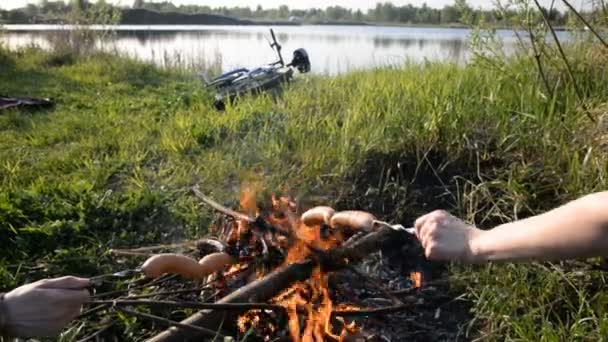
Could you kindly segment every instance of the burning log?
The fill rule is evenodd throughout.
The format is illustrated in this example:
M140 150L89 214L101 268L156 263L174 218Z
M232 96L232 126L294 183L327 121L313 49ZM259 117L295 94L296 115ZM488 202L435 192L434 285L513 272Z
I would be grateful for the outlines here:
M316 266L320 266L323 271L334 271L342 269L351 263L359 260L373 252L402 246L412 240L409 234L393 230L387 227L382 227L376 231L368 234L346 246L323 251L313 252L310 257L299 262L295 262L282 267L255 281L235 291L216 302L217 304L236 303L266 302L295 283L304 281L310 278ZM203 310L180 322L186 325L191 325L213 330L219 330L225 322L232 322L236 317L237 311L220 313L212 310ZM194 340L202 336L199 332L174 326L148 340L148 342L169 342Z

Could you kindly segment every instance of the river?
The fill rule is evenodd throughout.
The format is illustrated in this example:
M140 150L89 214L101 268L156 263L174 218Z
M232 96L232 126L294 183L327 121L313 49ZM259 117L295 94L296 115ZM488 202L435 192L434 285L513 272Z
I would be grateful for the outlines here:
M273 27L283 48L283 54L286 60L290 60L292 51L298 48L305 48L310 56L313 73L336 74L352 70L402 64L406 61L441 61L463 64L471 58L471 52L468 42L471 30L456 28L430 28L375 26L281 26ZM111 27L117 32L102 48L162 65L179 64L197 68L212 65L227 70L238 67L253 67L276 60L276 55L269 46L269 27L265 26L122 26ZM33 44L49 48L49 37L69 28L50 25L6 25L0 35L0 40L13 49ZM512 53L517 45L516 35L511 30L498 30L497 34L506 53ZM559 32L560 38L567 39L567 33Z

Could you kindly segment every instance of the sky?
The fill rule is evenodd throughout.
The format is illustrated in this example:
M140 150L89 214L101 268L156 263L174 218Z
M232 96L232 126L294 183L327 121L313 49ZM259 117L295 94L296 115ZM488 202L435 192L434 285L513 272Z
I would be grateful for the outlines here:
M377 1L361 0L288 0L190 0L171 0L175 4L190 4L207 5L213 7L225 6L229 7L238 6L248 6L254 8L259 4L266 8L274 8L284 4L292 8L309 8L314 7L323 8L333 5L337 5L364 10L375 6ZM410 4L419 6L426 2L430 6L440 8L447 4L452 4L454 0L392 0L391 2L396 5L401 5ZM28 3L37 3L39 0L0 0L0 8L6 9L10 9L24 6ZM469 4L474 7L491 8L494 2L493 0L468 0ZM125 5L131 5L134 0L107 0L110 2ZM572 0L571 3L579 8L582 0ZM550 4L551 0L540 0L540 3L546 6ZM563 6L558 6L559 9L563 9ZM557 0L556 3L561 3L561 1Z

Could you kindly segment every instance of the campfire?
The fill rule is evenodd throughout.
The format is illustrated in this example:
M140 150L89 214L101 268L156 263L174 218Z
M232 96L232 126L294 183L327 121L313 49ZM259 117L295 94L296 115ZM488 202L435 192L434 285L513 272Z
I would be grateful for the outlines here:
M421 272L412 270L405 275L409 283L396 289L388 287L356 266L357 262L374 253L414 243L410 235L381 224L376 226L373 215L358 211L334 212L330 207L316 207L304 212L291 198L272 196L267 203L257 204L255 192L249 190L243 192L238 211L222 206L193 187L193 192L201 201L215 209L221 216L220 224L210 229L211 236L196 241L196 248L202 257L199 262L193 256L164 253L151 255L138 271L154 281L166 281L169 276L173 283L185 278L198 284L199 295L195 300L163 301L141 300L142 296L129 296L111 301L98 299L95 304L112 304L116 310L153 320L171 327L148 340L162 342L196 339L205 336L233 336L239 340L276 341L365 341L362 327L366 317L403 311L412 308L412 302L399 295L423 286L424 280ZM128 309L138 305L163 306L202 309L179 323L174 321ZM380 298L374 297L376 305L352 299L353 287L365 287L367 292L380 294ZM115 250L116 255L139 255L153 249ZM164 291L168 295L180 291Z

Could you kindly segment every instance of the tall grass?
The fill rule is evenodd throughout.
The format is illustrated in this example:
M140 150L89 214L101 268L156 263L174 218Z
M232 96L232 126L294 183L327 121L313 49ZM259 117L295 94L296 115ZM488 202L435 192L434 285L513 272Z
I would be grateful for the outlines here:
M221 114L212 109L212 95L200 86L199 80L184 73L101 53L63 65L48 65L49 53L33 50L1 53L0 93L53 97L58 102L55 109L42 112L12 111L0 114L0 238L10 245L0 253L0 288L8 288L38 277L68 273L89 275L119 268L105 252L110 248L193 238L204 234L211 218L184 189L195 183L215 198L234 204L240 183L253 180L262 182L267 189L292 193L307 202L320 195L330 204L371 208L380 216L406 223L428 210L441 206L484 227L534 214L585 193L607 188L606 126L591 122L589 114L604 124L608 99L608 66L605 53L586 48L576 53L576 76L585 96L585 111L562 67L556 63L546 69L557 88L549 95L538 78L533 58L522 56L500 61L501 68L490 67L483 59L462 67L439 63L408 64L398 67L356 72L335 77L303 76L275 101L269 96L242 99ZM454 267L455 279L475 279L460 285L475 304L476 321L470 325L470 336L490 339L557 340L605 336L608 323L605 312L606 295L596 290L606 285L603 275L588 270L588 263L566 263L560 264L494 265L478 268Z

